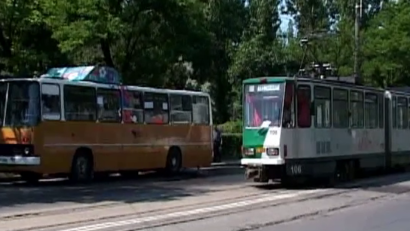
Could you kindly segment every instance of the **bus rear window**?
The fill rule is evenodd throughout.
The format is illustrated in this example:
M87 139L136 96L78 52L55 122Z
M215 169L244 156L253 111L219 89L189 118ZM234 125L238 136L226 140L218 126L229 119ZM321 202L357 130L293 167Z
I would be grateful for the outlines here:
M206 96L193 96L192 99L193 122L195 124L210 124L210 117L209 98Z

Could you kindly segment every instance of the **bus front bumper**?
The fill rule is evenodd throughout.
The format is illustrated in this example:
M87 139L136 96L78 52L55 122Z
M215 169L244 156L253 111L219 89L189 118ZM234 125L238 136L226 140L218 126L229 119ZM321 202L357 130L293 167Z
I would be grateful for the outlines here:
M35 166L40 165L40 157L36 156L1 156L0 154L0 165L6 165L25 166Z

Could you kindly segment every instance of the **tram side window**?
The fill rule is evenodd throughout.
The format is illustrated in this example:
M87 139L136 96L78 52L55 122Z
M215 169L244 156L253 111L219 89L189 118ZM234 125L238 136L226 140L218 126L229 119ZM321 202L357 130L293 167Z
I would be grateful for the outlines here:
M96 121L97 115L96 93L96 89L92 87L65 85L64 88L64 97L65 119L68 121Z
M331 89L327 87L323 87L317 86L314 89L315 102L316 112L315 111L316 119L316 123L315 124L317 128L327 128L331 127Z
M365 128L371 128L369 129L377 128L378 124L378 98L376 94L370 93L365 93Z
M402 129L407 129L408 125L408 115L407 111L408 105L407 98L403 97L398 97L397 102L397 108L396 112L397 122L397 128Z
M297 91L297 110L298 120L297 118L299 128L307 128L311 127L311 114L310 110L311 98L311 90L310 86L306 85L299 85Z
M379 116L379 128L383 128L384 126L384 96L385 95L381 94L379 96L379 112L378 110Z
M336 128L348 128L349 126L349 115L348 111L349 111L348 90L342 89L336 89L336 87L333 91L333 127Z
M121 120L121 98L120 91L116 89L108 89L101 88L97 89L97 94L98 116L98 120L101 122L120 122Z
M410 129L410 99L408 99L408 103L407 116L407 120L408 122L407 121L409 129Z
M392 99L392 114L393 124L393 128L397 128L398 121L397 120L397 115L396 117L397 113L396 114L397 110L397 100L395 96L393 96Z
M135 91L131 91L125 90L127 91L123 91L123 121L126 123L143 123L144 121L143 101L142 96L142 92Z
M210 117L209 98L206 96L193 96L192 98L193 118L193 123L196 124L206 124L206 125L210 124Z
M42 86L42 115L43 119L48 120L60 120L61 118L61 102L60 100L61 96L60 89L59 85L55 84L47 84L43 83Z
M171 94L170 97L170 103L171 109L170 114L172 123L182 123L186 124L192 122L192 99L190 95L181 95Z
M358 91L351 91L350 94L350 100L351 120L351 127L354 128L363 128L364 124L364 110L363 93Z
M169 111L168 100L168 95L164 93L159 93L145 92L144 95L144 113L145 121L146 123L155 124L164 124L168 123L169 119L168 115Z

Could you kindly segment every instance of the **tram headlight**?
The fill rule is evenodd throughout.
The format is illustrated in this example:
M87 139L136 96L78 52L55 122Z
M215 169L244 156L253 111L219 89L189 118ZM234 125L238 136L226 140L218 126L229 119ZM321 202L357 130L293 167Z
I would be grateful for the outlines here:
M268 156L278 156L279 154L279 149L277 148L267 148L266 153Z
M243 148L243 155L254 155L255 153L255 149L253 148Z

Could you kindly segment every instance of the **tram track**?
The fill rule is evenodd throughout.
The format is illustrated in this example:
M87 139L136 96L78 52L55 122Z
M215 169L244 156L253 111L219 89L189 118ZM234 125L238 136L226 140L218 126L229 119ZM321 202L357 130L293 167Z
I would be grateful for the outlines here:
M148 201L156 201L167 200L168 197L177 197L180 195L173 195L173 191L169 193L165 192L171 187L171 190L188 188L196 185L206 184L212 186L211 189L206 189L206 194L215 194L232 191L238 191L249 186L242 181L242 175L235 173L232 176L227 174L215 176L200 176L188 179L183 177L167 179L162 179L158 182L141 181L135 180L131 181L127 180L114 182L105 187L105 185L100 183L92 184L88 186L63 186L63 188L58 187L63 183L58 182L56 187L40 187L42 186L33 187L9 186L6 191L12 196L11 200L17 201L20 197L13 194L22 190L33 191L38 191L45 190L47 194L52 196L60 193L65 194L60 201L75 201L76 197L83 197L94 193L107 194L111 194L111 189L122 188L128 189L138 185L138 189L129 193L125 193L124 196L129 198L121 198L121 201L109 200L95 203L67 205L54 207L48 207L44 204L45 208L29 208L23 211L11 212L7 212L7 209L0 210L0 221L7 221L35 217L64 214L80 212L85 211L123 206L130 203L123 202L126 200L130 201L134 204ZM235 183L227 182L227 186L212 187L213 183L221 184L221 181L228 181L224 177L236 176ZM231 198L232 200L239 199L243 197L249 197L261 195L264 192L255 193ZM69 192L78 188L86 188L84 194L72 194ZM213 198L212 202L218 203L219 200ZM155 212L158 210L154 209L146 212ZM150 188L158 188L153 191L149 191ZM30 196L28 192L27 194L21 194L19 195ZM38 203L32 200L34 202L29 202L27 206L31 203ZM195 192L195 187L191 190ZM143 192L148 190L148 194ZM67 193L66 189L70 189ZM14 201L9 201L10 204Z
M148 203L142 197L132 203L116 202L108 202L81 206L75 205L71 207L40 210L31 212L19 213L0 216L0 223L17 222L23 219L27 222L30 220L36 220L53 219L53 217L66 217L73 216L77 214L96 213L112 210L124 208L128 207L128 213L122 213L114 215L102 216L91 219L66 222L62 220L59 224L39 226L32 226L34 230L63 226L67 226L87 222L96 222L133 216L137 215L142 217L153 216L156 214L163 214L176 212L190 210L200 207L206 207L215 206L223 204L235 203L239 201L253 201L262 197L266 197L294 192L301 192L313 189L313 187L303 189L291 190L283 188L278 184L268 185L263 186L256 184L243 182L238 180L233 184L208 190L204 195L195 196L195 195L182 198L181 201L188 200L182 203L179 199L169 203L165 202L159 207L149 205L149 199L147 196ZM392 175L379 177L362 179L356 181L338 185L336 189L326 189L326 193L322 195L316 195L316 199L340 195L351 192L359 191L364 187L373 187L382 184L387 183L392 180L386 179L392 177ZM174 182L181 187L189 187L189 185L196 185L205 179L203 178L192 179ZM222 180L223 176L218 177L212 177L208 178L209 182L207 184L211 185L219 181L223 182L227 180ZM157 195L155 199L161 202L161 198L166 200L167 194L162 195ZM398 178L398 181L408 179L410 175L401 177L400 175L392 178ZM253 207L257 208L275 206L269 203L265 205L256 205ZM138 209L138 205L144 207L145 201L148 208L142 210ZM166 182L155 182L154 185L163 184L169 184ZM337 192L329 193L333 190L337 190ZM211 217L217 213L208 215ZM23 231L29 229L19 229ZM245 210L253 209L250 207ZM234 176L239 177L236 173ZM146 187L151 186L147 184Z
M77 228L59 229L61 231L86 231L107 230L115 227L122 231L130 231L143 230L161 227L165 227L187 223L190 223L212 218L230 216L243 213L250 214L254 211L269 209L295 207L299 207L294 213L275 220L259 224L253 224L237 230L239 231L254 230L262 227L285 223L301 219L313 217L341 210L359 206L375 201L392 198L392 196L404 194L410 192L409 181L405 182L407 186L400 190L396 190L401 186L393 185L381 186L387 177L380 177L373 179L366 179L339 185L345 189L338 188L313 190L297 190L296 194L307 195L298 198L291 196L287 198L290 192L283 191L277 195L283 195L283 199L273 200L267 196L267 201L259 199L254 199L267 202L268 203L261 203L247 202L242 200L233 205L227 202L219 207L225 207L231 209L219 210L214 207L206 206L208 207L198 206L200 209L186 210L169 214L165 212L154 216L147 216L141 215L128 217L121 217L120 221L112 221L108 220L100 221L95 225L76 225ZM322 204L317 208L313 207L304 211L300 211L301 204L307 204L314 205L318 203ZM368 194L366 187L380 187L384 189ZM120 225L128 225L129 228L124 228ZM208 211L203 213L197 212L199 210ZM406 180L409 180L410 175L406 175ZM248 206L240 206L243 202ZM335 203L330 201L336 200Z
M90 210L100 209L107 208L112 208L116 206L122 206L126 205L122 202L109 202L95 205L73 206L69 208L46 209L46 211L33 212L21 213L17 213L13 215L9 215L3 216L0 213L0 221L4 221L16 219L20 219L33 217L64 214L79 212ZM233 197L227 199L219 200L212 200L204 202L179 206L175 206L171 208L165 208L149 210L139 213L144 214L154 213L160 211L165 211L175 209L181 209L188 208L192 206L202 205L215 203L222 202L228 202L243 199L250 199L270 194L270 192L261 192L257 193L253 193L241 196ZM211 190L207 193L217 193L226 192L243 189L249 187L249 185L245 185L236 187L231 187L224 189L215 190ZM159 200L168 196L166 195L154 198ZM144 198L140 198L139 202L144 202Z

